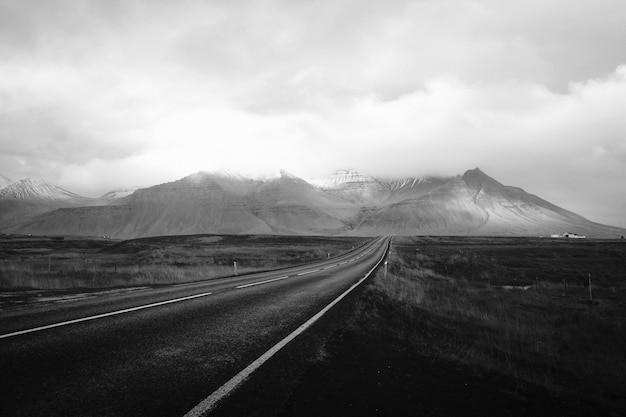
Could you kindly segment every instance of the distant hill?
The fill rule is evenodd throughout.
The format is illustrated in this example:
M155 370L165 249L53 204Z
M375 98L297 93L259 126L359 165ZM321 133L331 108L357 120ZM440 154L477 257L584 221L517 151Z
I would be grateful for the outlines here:
M28 178L23 180L10 184L0 190L0 199L13 199L33 201L52 201L79 202L85 199L85 198L39 179Z
M325 178L307 181L285 172L280 177L260 180L219 172L200 172L172 182L125 192L107 194L99 199L87 199L57 188L42 185L18 192L0 190L0 211L8 204L12 205L13 221L3 226L6 231L21 233L83 235L104 235L122 238L162 235L204 233L240 234L327 234L378 235L392 234L413 235L491 235L532 236L571 232L592 237L618 237L619 229L598 224L548 202L519 188L504 185L477 169L466 171L463 176L386 179L368 176L355 170L340 170ZM26 218L16 219L16 207L46 200L55 202L48 209Z
M27 178L16 182L12 182L0 190L0 228L5 229L9 227L13 227L35 217L36 216L58 208L89 204L91 200L78 195L40 179Z
M130 187L132 188L127 188L110 191L101 196L97 198L93 199L93 205L113 205L117 204L122 199L132 194L142 187Z

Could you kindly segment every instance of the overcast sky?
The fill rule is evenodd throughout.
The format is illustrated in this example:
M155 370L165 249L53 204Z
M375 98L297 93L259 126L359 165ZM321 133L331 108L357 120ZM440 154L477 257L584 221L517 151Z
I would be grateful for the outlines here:
M501 182L514 185L598 222L617 225L626 218L626 0L461 0L375 1L353 0L262 1L0 0L0 173L14 180L36 176L83 195L96 196L115 188L168 182L200 170L224 169L245 174L272 175L282 168L304 178L322 176L338 168L357 168L371 174L388 176L453 175L478 167Z

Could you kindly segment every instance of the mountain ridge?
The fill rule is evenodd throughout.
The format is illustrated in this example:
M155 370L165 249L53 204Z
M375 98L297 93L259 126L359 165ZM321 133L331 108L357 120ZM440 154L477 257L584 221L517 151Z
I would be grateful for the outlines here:
M48 187L45 182L31 184L40 194L22 194L22 201L32 204L30 215L17 220L21 199L5 197L15 195L0 189L0 228L15 233L117 236L123 238L175 234L211 233L234 234L331 234L374 235L395 234L548 236L554 233L572 232L597 237L618 237L619 229L592 222L577 214L557 206L517 187L504 185L477 168L453 177L414 177L387 179L370 176L354 169L338 170L325 179L307 181L283 170L278 177L255 179L229 173L200 171L175 181L117 194L108 193L97 199L88 199L59 188ZM13 220L2 214L11 205ZM60 198L50 198L50 192Z

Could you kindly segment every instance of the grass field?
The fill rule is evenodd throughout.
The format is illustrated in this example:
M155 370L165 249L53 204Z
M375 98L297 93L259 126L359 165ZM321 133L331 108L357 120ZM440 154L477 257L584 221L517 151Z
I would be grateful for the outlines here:
M395 237L388 260L387 274L381 268L357 299L355 312L344 329L325 348L326 359L315 365L301 389L289 406L292 415L312 415L323 410L311 405L310 393L325 387L319 398L338 393L336 407L340 410L342 401L350 402L344 409L367 413L376 408L378 415L394 415L400 411L445 415L625 415L626 359L626 244L622 241L610 241L501 238ZM589 273L591 277L592 301L589 292ZM303 410L298 403L307 404L308 410Z
M169 284L201 280L287 267L323 259L349 250L364 242L363 238L244 235L196 235L155 237L120 241L100 239L67 238L63 240L45 237L5 236L0 238L0 290L10 290L14 291L40 289L46 290L87 289Z

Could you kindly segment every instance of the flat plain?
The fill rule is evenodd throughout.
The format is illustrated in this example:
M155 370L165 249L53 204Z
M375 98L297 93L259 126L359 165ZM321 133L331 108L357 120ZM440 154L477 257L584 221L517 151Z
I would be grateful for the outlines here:
M90 296L102 291L129 291L139 287L177 284L284 268L321 260L343 253L365 242L366 238L354 237L284 236L262 235L196 235L152 237L119 241L99 238L4 235L0 237L0 308L10 308L35 302L40 303L73 297Z
M394 237L387 261L367 282L306 334L275 357L217 410L216 415L270 415L293 416L334 415L501 415L618 416L626 413L623 389L626 384L626 246L625 240L469 237ZM130 289L142 285L161 285L231 275L235 258L241 273L293 266L345 252L365 241L361 238L273 236L233 236L201 235L152 238L123 241L5 237L0 243L0 280L5 308L17 308L46 296Z
M342 328L337 330L321 350L289 400L283 407L281 415L315 415L357 413L361 415L557 415L561 416L624 415L626 408L623 392L626 380L626 243L622 240L577 240L529 238L395 237L389 257L387 273L381 269L356 300L354 310Z

